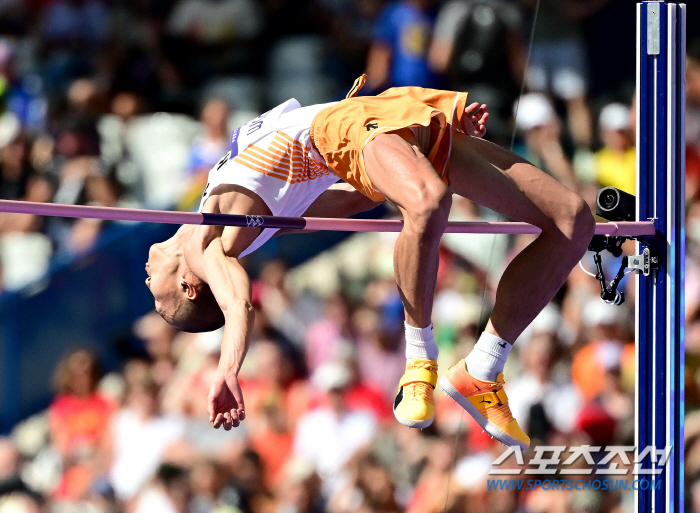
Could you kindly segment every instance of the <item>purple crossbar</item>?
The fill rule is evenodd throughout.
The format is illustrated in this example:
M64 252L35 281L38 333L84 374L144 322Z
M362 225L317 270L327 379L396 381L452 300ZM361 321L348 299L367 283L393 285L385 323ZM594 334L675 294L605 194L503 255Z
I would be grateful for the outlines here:
M395 220L331 219L306 217L305 230L323 230L377 232L398 232L402 230L403 222ZM537 227L527 223L517 222L449 222L445 233L505 234L538 234L542 231ZM652 222L608 222L597 224L595 233L599 235L634 236L650 236L655 234L655 228Z
M306 230L322 230L368 232L400 232L404 223L397 220L374 220L262 216L233 215L105 207L84 206L4 200L0 200L0 212L60 217L88 218L108 220L176 224L207 225L218 225ZM537 234L541 230L531 224L516 222L449 222L446 233L519 234ZM618 222L598 223L595 234L604 235L629 236L650 236L655 234L655 226L651 221L641 222Z

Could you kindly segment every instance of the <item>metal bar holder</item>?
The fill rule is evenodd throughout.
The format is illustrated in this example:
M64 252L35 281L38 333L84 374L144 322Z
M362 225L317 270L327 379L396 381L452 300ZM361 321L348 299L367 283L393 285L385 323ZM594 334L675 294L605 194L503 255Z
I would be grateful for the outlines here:
M683 445L684 411L684 277L685 252L684 227L685 193L685 92L686 6L679 1L646 1L637 4L637 206L637 220L654 220L656 235L638 243L637 256L628 258L628 265L637 270L635 311L636 327L636 383L635 387L636 461L636 478L650 480L654 486L635 487L635 508L637 512L684 513L684 449ZM669 452L668 458L658 458L653 455Z

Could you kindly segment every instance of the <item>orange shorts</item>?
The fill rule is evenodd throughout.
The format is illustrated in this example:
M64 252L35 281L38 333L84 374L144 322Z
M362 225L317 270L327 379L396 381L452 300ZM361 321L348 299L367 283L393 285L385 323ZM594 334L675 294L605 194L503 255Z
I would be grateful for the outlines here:
M443 181L447 184L446 174L450 156L453 130L466 133L464 128L467 93L436 90L416 87L402 87L392 88L376 96L360 97L355 96L364 83L364 74L355 83L347 98L319 112L313 119L310 134L314 145L334 173L373 201L382 201L387 198L372 183L366 173L362 152L366 144L379 134L413 126L431 126L431 135L426 156Z

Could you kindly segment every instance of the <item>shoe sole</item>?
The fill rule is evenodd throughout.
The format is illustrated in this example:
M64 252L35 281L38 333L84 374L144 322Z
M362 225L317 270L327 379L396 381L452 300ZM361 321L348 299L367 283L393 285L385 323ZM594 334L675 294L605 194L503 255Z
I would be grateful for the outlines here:
M497 426L486 419L474 405L455 388L445 375L440 379L440 385L444 392L456 402L489 434L503 444L509 446L518 446L523 450L527 449L529 445L503 431Z
M421 429L429 427L433 423L434 417L424 420L418 420L406 419L397 414L394 409L394 415L398 422L407 427L412 428L417 428Z

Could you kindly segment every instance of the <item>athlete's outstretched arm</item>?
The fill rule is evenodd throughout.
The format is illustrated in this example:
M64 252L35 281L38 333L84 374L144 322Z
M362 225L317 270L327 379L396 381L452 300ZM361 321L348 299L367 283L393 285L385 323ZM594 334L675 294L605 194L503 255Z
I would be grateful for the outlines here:
M252 305L251 280L237 258L239 253L234 246L236 228L228 227L223 230L222 235L211 240L204 251L203 260L207 281L214 296L225 317L225 323L221 346L221 354L217 371L208 398L208 409L210 420L215 428L223 426L226 431L238 426L245 417L245 407L242 393L238 380L238 374L249 347L254 321L254 311Z

